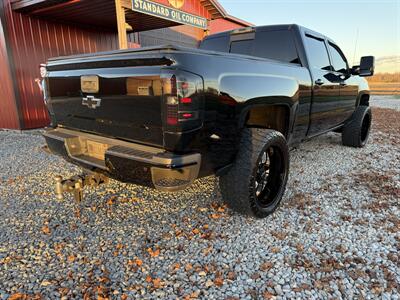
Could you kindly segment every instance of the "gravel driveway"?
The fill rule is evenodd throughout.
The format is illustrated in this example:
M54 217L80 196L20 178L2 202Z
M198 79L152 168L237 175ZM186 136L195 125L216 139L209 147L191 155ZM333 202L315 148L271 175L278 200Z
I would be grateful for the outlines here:
M59 174L66 176L77 174L78 169L58 158L48 155L41 150L44 141L38 133L0 132L0 299L46 299L93 299L153 299L157 298L170 299L249 299L300 298L400 299L400 206L400 111L391 108L398 108L399 101L387 97L374 99L374 130L368 145L362 149L342 147L340 134L330 133L303 144L291 152L291 173L287 191L281 207L268 219L256 220L235 214L222 204L217 181L214 177L199 180L188 190L174 194L163 193L133 185L127 185L114 181L96 191L86 190L84 203L78 208L69 196L63 201L54 200L53 177ZM385 108L376 108L382 102Z

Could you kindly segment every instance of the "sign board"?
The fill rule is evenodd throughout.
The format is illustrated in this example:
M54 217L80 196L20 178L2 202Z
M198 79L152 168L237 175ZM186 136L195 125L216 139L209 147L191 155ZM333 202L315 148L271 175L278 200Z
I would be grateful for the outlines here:
M132 10L135 11L161 18L182 24L197 27L206 30L208 27L208 23L206 18L201 17L170 7L147 0L132 0Z

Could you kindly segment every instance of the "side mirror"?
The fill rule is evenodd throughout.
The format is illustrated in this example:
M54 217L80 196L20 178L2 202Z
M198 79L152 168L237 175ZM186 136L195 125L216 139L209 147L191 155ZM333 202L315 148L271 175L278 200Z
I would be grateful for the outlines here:
M375 64L375 60L374 56L363 56L365 57L361 57L361 59L359 69L359 76L365 77L370 76L372 76L374 73Z

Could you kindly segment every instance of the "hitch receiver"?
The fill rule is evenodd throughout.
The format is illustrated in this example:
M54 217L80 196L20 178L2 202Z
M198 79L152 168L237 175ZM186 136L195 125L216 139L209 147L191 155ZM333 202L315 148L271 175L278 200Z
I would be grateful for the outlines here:
M64 193L73 193L75 201L80 202L83 197L83 188L87 186L97 187L102 184L108 183L108 177L98 173L94 173L90 174L86 174L76 175L68 179L63 180L62 176L55 176L56 185L55 190L57 200L64 200Z

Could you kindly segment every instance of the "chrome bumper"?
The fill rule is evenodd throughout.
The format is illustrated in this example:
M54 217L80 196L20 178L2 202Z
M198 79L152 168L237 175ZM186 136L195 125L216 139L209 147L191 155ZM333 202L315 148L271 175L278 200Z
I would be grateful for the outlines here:
M150 186L150 180L154 188L165 191L174 191L181 190L189 186L198 177L201 161L201 155L197 153L185 155L177 155L162 149L100 136L62 128L45 130L44 136L52 153L60 155L68 160L85 168L100 171L120 181L136 183L141 185Z

